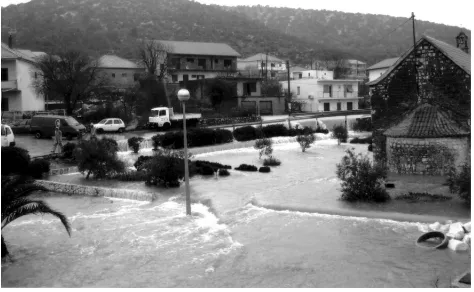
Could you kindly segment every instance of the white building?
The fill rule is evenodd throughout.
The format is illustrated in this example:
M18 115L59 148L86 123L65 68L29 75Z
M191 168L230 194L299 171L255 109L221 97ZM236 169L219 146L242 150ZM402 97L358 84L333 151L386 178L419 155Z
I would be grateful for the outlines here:
M377 79L378 78L390 68L399 58L397 57L398 58L394 58L386 59L371 66L367 68L368 73L369 77L369 82Z
M308 112L337 111L354 110L358 110L358 102L360 98L358 96L358 86L359 80L327 79L303 78L290 81L290 89L293 93L294 99L303 102L302 110ZM287 81L281 81L283 88L287 88Z
M34 52L27 50L22 50L10 48L7 44L2 43L1 68L1 77L2 99L1 108L2 112L9 111L41 111L45 110L45 101L43 96L36 93L32 85L35 78L39 77L34 71L35 58L46 53L40 52Z
M268 72L268 77L273 78L277 77L280 72L286 72L287 68L286 65L286 61L271 55L262 53L259 53L250 57L242 59L237 59L237 68L245 77L246 73L261 72L262 70Z

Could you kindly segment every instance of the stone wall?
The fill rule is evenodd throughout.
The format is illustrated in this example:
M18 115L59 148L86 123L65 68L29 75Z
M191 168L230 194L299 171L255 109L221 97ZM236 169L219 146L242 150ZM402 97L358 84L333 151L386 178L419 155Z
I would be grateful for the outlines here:
M41 180L37 180L36 183L43 186L48 190L53 192L70 194L71 195L90 196L103 197L107 197L127 199L142 201L152 201L154 194L142 191L131 190L127 189L109 188L97 187L93 186L79 185L64 183L49 181Z
M398 173L407 174L444 175L448 172L450 167L455 166L459 169L465 162L469 163L470 145L468 137L456 138L401 138L387 137L386 145L387 161L387 165L390 171Z

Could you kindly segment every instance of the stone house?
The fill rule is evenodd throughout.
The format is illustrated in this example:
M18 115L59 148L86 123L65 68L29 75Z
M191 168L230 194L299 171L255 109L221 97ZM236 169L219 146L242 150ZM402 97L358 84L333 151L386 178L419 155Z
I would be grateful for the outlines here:
M469 162L465 157L470 157L470 120L470 101L471 97L470 82L470 55L461 49L428 36L423 36L417 41L416 45L403 54L388 70L375 80L368 83L371 88L371 99L372 111L374 160L378 163L386 163L393 168L395 162L393 160L394 145L411 145L416 142L436 150L437 153L448 152L457 158L452 161L458 166L463 161ZM444 173L444 166L433 166L431 157L421 157L422 163L408 172L413 173ZM467 154L463 154L466 148L465 143L469 145ZM408 137L410 141L399 141Z

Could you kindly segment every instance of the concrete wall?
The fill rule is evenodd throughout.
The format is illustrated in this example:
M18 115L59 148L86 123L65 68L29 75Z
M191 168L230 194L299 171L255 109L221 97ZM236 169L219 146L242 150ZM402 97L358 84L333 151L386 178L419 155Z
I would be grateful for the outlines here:
M375 80L381 76L384 73L389 69L387 68L383 68L381 69L369 70L369 82Z
M143 73L145 69L138 69L118 68L100 68L101 72L106 76L112 86L115 86L120 88L124 88L131 87L135 86L139 82L134 80L134 75L137 73ZM112 76L112 74L115 74L115 77ZM122 76L122 74L124 74L127 76Z
M386 149L388 166L390 171L400 173L423 174L428 174L445 175L450 165L459 169L465 162L470 163L470 145L468 137L454 138L401 138L387 137ZM413 157L403 156L398 163L397 158L393 153L396 147L403 147L406 149L419 149L427 146L434 146L441 150L446 148L453 155L453 159L446 159L442 153L432 152L421 157Z
M21 111L38 111L45 110L45 101L43 96L36 93L32 85L35 78L34 73L34 68L32 64L23 61L17 60L16 63L16 76L18 88L21 92L20 94L21 98Z

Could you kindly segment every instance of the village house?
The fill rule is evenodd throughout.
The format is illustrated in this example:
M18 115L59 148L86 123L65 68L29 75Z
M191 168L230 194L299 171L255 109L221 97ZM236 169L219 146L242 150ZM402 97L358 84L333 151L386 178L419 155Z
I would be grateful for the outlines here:
M467 46L467 39L465 35L461 38L457 38L457 47L428 36L421 37L416 43L415 47L408 50L384 73L375 80L368 83L372 90L371 98L374 145L373 149L375 162L387 165L390 170L398 173L443 175L452 167L460 168L463 163L470 163L470 114L471 94L470 57Z
M188 42L182 41L166 41L160 40L159 42L170 49L167 56L168 83L178 83L182 81L186 82L190 80L196 80L208 78L214 78L220 76L235 75L237 71L237 58L241 55L225 43Z
M132 87L136 85L138 81L138 75L145 72L145 66L139 65L135 62L119 57L115 55L103 55L98 59L97 66L99 70L103 72L108 79L109 83L109 86L113 87L117 89L124 89Z
M357 79L362 80L367 78L367 64L364 62L357 60L350 59L345 61L343 66L345 70L345 73L343 77L349 79Z
M367 68L369 82L372 81L376 80L378 78L390 68L399 58L397 57L395 58L391 58L383 60Z
M35 92L32 85L35 79L38 78L38 74L34 71L34 67L35 59L45 54L42 52L35 52L28 50L12 49L12 42L10 38L9 45L2 43L1 64L1 77L2 99L1 107L2 113L10 111L14 112L37 111L41 111L45 110L45 100L43 96Z
M281 73L286 73L287 68L286 65L286 61L283 60L271 55L262 53L259 53L244 59L237 59L237 67L240 73L244 76L252 76L256 75L258 76L265 77L265 72L267 78L275 78Z

